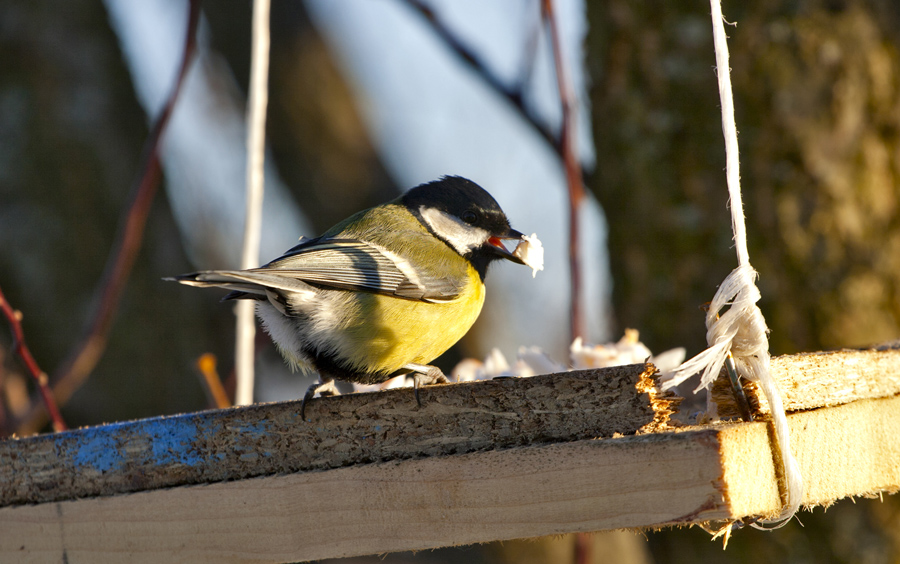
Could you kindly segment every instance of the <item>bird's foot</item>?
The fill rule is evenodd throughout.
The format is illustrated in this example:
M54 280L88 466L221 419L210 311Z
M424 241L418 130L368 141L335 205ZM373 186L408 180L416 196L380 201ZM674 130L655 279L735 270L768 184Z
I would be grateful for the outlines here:
M312 385L308 388L301 402L300 411L301 419L305 421L305 408L308 401L318 394L322 397L327 396L335 396L340 394L333 379L328 379L323 382L319 382Z
M448 379L440 369L434 366L429 365L411 364L404 365L404 368L413 371L414 392L418 407L422 407L422 405L418 389L422 386L441 383L449 383Z

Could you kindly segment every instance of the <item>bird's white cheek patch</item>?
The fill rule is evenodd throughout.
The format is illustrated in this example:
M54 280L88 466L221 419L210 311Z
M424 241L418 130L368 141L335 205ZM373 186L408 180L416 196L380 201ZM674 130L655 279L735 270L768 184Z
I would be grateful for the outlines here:
M437 209L422 206L418 209L423 218L431 229L440 237L451 245L459 254L464 255L481 246L489 239L489 233L483 229L470 226L462 222L450 215Z
M524 236L513 252L513 255L519 258L528 266L533 269L533 278L538 270L543 270L543 262L544 250L541 242L537 237L535 233L530 236Z

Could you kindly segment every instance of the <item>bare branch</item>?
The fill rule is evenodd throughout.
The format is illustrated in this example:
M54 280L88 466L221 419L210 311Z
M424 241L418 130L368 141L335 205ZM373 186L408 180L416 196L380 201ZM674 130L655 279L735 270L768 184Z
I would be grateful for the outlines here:
M270 11L270 0L254 0L252 22L251 72L247 110L246 208L241 268L248 269L259 266L259 258L264 190L264 159L266 110L268 103L268 78L270 39L269 29ZM251 300L240 300L236 307L236 334L235 357L236 383L235 403L239 405L253 404L255 372L254 374L255 306Z
M25 341L24 334L20 321L22 316L20 312L13 309L0 290L0 307L9 322L13 335L13 351L19 355L31 375L37 384L39 392L52 421L53 428L56 432L66 430L66 426L48 384L47 374L40 369Z
M207 396L207 400L212 408L224 409L232 406L233 404L229 398L216 368L217 361L216 356L210 353L205 353L198 358L195 365L200 378L201 383Z
M585 334L583 310L581 295L582 280L579 247L579 224L578 217L581 203L584 197L584 179L575 144L575 97L569 82L562 55L552 0L542 0L542 17L549 27L562 109L562 123L558 138L530 112L524 103L522 89L525 84L524 79L515 87L507 87L490 68L440 20L431 8L420 0L405 0L407 5L419 13L437 35L493 89L517 109L524 120L550 145L563 161L567 182L570 206L569 211L569 253L571 297L570 306L570 331L572 339ZM529 70L527 66L522 78L527 79Z
M132 189L131 202L125 213L122 226L108 261L99 292L100 297L92 314L86 333L54 375L53 393L58 402L63 405L84 384L104 352L116 310L142 242L145 225L161 176L161 166L158 152L160 140L169 120L194 53L196 45L196 31L200 14L200 0L190 0L189 17L181 65L176 81L160 114L157 118L144 146L141 173L137 182ZM33 408L20 427L20 432L34 432L44 414Z
M569 200L569 253L571 298L570 305L570 329L572 338L585 335L583 312L581 301L581 271L579 245L579 212L584 196L584 189L581 166L577 154L575 131L575 112L576 100L569 80L561 50L558 28L553 7L553 0L542 0L542 15L548 25L554 57L558 88L562 107L562 125L560 135L560 147L567 180Z
M418 12L431 27L434 33L443 40L452 51L475 70L476 74L484 80L492 89L505 98L520 113L522 117L558 154L562 155L559 141L551 130L537 120L524 104L521 82L516 88L509 87L502 82L491 69L440 20L431 8L420 0L405 0L408 6Z

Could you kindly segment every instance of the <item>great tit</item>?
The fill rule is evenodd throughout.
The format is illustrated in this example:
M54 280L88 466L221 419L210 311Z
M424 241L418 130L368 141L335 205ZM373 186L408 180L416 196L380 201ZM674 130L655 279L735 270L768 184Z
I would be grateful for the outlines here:
M523 234L511 228L507 217L490 194L474 182L458 176L447 176L414 188L390 202L354 214L316 238L304 240L277 259L259 268L239 271L207 271L177 276L174 280L196 287L220 287L232 290L224 299L256 299L256 312L262 324L291 368L318 372L321 382L308 388L300 411L314 394L335 395L334 379L372 385L402 374L413 374L417 401L419 386L448 381L440 369L428 364L463 337L480 314L485 296L484 282L489 265L498 258L526 264L503 245L503 240L523 240Z

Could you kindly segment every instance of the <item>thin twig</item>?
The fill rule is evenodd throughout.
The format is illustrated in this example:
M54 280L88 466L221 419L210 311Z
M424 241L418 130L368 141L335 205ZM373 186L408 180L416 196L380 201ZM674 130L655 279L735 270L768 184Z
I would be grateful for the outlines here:
M523 48L523 53L522 63L517 80L516 91L523 92L531 80L534 72L538 51L539 41L543 22L541 17L538 17L533 28L529 32L528 37ZM553 147L558 149L558 143L556 143L557 147Z
M214 354L206 353L197 358L196 367L201 377L201 381L207 396L208 401L212 407L223 409L222 408L232 407L232 403L229 399L216 368L217 360Z
M549 28L556 72L558 89L562 108L562 122L560 134L560 145L567 181L569 200L569 253L571 298L570 305L570 327L572 340L585 335L583 311L581 303L581 273L579 243L579 215L581 204L584 198L584 190L581 166L577 156L575 130L575 114L576 100L568 76L562 52L558 28L553 7L553 0L542 0L542 14Z
M573 557L574 564L586 564L593 561L593 552L594 538L592 534L588 533L575 533L574 558Z
M482 78L492 89L505 98L521 115L524 119L556 152L562 156L561 143L550 129L539 121L528 109L525 105L521 88L511 88L504 84L487 66L476 53L460 40L437 16L431 8L420 0L406 0L407 5L419 13L431 27L433 32L446 43L448 47L475 70L476 74Z
M9 426L11 422L7 410L6 403L11 403L7 389L8 381L7 383L8 373L4 367L4 359L5 353L4 349L0 348L0 437L6 437L9 433Z
M247 117L248 128L247 149L247 195L245 225L241 269L258 267L264 188L264 156L266 111L268 99L267 87L270 39L269 34L270 0L255 0L253 9L251 71ZM253 402L254 380L254 353L256 329L254 322L254 304L252 300L242 300L237 304L236 339L236 369L237 385L235 400L236 405L248 405Z
M54 375L53 391L58 403L63 404L84 384L105 350L116 310L141 244L145 226L161 175L161 167L158 150L161 137L166 128L194 54L196 45L196 32L200 15L200 0L190 0L188 23L180 69L175 83L145 143L142 153L142 164L140 177L132 190L131 200L105 270L97 302L85 335ZM23 427L34 430L42 413L33 409L25 419Z
M579 254L579 226L578 215L584 195L584 177L575 147L574 116L575 99L573 91L569 84L562 56L557 27L551 0L542 0L542 16L550 28L558 85L563 111L562 126L558 137L532 114L525 105L522 90L525 84L521 82L514 88L506 86L485 63L437 17L431 7L419 0L405 0L407 5L419 13L439 38L464 61L494 90L508 101L544 140L550 145L563 161L566 174L570 205L569 252L571 297L570 308L570 331L572 339L585 334L581 300L581 272Z
M28 371L36 382L45 407L51 418L54 431L64 431L67 427L63 419L49 387L47 374L40 369L25 341L24 334L21 324L21 313L13 309L0 289L0 308L8 320L13 333L13 341L12 350L20 356Z

